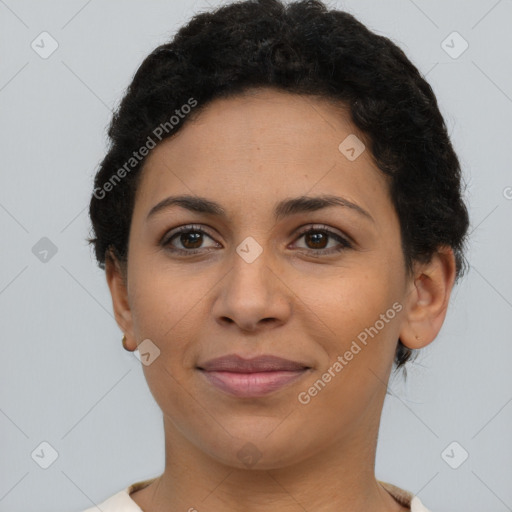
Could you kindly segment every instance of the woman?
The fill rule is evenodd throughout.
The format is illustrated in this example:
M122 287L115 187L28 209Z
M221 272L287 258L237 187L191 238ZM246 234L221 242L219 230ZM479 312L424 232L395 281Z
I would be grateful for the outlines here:
M374 34L352 16L312 0L285 5L276 0L255 0L236 3L194 17L170 42L155 49L140 66L110 126L111 145L96 176L90 207L96 257L106 276L126 350L139 350L147 383L163 414L165 435L165 471L157 478L135 483L98 505L103 512L224 511L427 511L419 498L395 485L375 479L374 467L379 424L391 367L403 368L413 353L434 341L444 321L452 288L466 267L464 251L469 216L461 195L461 170L432 90L403 52L387 38Z

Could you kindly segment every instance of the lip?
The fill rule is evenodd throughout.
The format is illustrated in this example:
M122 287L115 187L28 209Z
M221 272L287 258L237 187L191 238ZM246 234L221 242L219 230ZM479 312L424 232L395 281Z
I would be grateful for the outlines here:
M273 392L299 379L309 371L310 367L302 363L270 355L264 355L249 359L245 359L236 354L216 358L201 364L197 367L210 384L227 393L239 397L259 397Z
M242 357L237 354L231 354L229 355L215 358L198 365L198 368L207 371L236 372L239 373L250 373L276 371L293 371L302 370L310 367L303 363L286 359L271 355L262 355L248 359Z

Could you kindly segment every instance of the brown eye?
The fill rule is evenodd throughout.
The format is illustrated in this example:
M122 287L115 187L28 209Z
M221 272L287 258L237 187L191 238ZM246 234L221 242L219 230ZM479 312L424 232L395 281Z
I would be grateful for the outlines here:
M203 235L197 232L184 232L178 235L179 240L185 248L190 249L194 249L199 248L202 242L202 237Z
M319 226L317 227L312 227L300 233L299 238L304 238L306 246L305 248L309 250L309 252L323 254L328 254L338 252L352 248L352 244L350 242L340 235L323 226ZM333 247L326 249L329 239L333 239L338 242L338 247Z
M205 241L205 236L211 240L213 240L213 238L200 228L195 226L183 226L173 231L161 241L161 245L172 252L175 252L187 254L194 254L204 249L211 249L211 246L204 248L202 246ZM181 244L182 248L176 247L176 243Z
M304 235L307 245L308 243L313 244L311 248L316 249L324 249L329 237L325 232L319 232L309 231Z

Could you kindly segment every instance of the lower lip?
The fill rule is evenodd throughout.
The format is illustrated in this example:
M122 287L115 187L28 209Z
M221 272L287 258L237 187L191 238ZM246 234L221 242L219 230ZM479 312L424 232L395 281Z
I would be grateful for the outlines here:
M263 396L277 390L290 383L302 377L307 371L307 369L296 371L275 371L251 373L238 373L222 371L207 371L201 370L201 372L212 385L232 395L239 397L258 397Z

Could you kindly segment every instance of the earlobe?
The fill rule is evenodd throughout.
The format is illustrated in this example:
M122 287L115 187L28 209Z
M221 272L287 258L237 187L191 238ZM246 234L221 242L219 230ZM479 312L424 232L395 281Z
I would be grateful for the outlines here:
M107 282L111 293L113 309L115 318L118 325L126 337L126 341L123 341L123 344L127 350L135 350L137 346L133 331L132 314L128 299L127 288L120 265L115 256L108 250L105 261L105 270Z
M451 247L441 246L427 264L417 264L417 267L414 280L411 284L409 296L407 301L403 324L400 333L400 339L405 346L412 349L420 349L431 343L437 336L445 319L452 289L455 281L456 267L454 254Z

